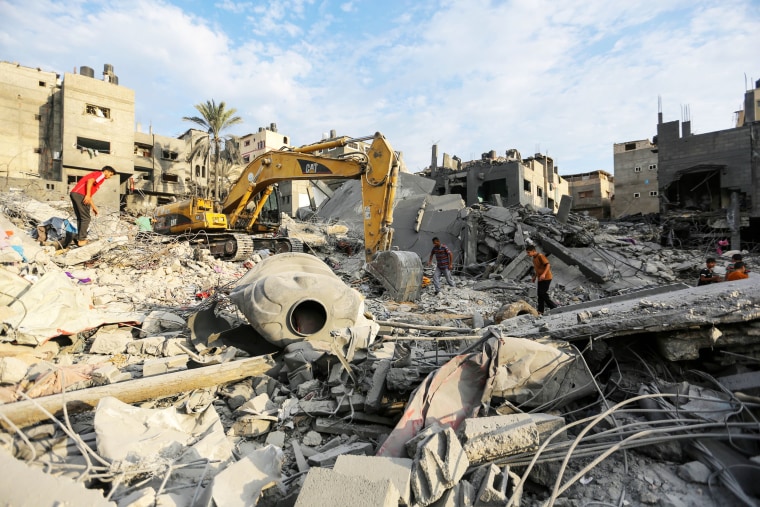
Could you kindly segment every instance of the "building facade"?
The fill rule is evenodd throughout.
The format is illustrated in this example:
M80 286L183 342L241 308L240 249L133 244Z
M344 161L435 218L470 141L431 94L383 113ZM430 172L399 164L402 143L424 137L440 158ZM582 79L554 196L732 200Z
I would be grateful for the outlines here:
M5 173L0 182L0 189L7 190L17 188L34 198L42 200L55 200L66 199L69 191L83 175L107 165L114 167L118 176L106 182L96 196L97 205L119 210L120 195L125 194L129 180L133 174L133 159L134 91L119 85L111 65L104 64L103 79L95 79L93 68L82 66L79 74L65 73L62 81L58 74L25 67L14 63L0 62L0 133L0 167Z
M572 211L583 213L598 219L607 219L611 217L611 204L615 189L614 177L602 169L585 173L564 176L568 183L570 195L573 197Z
M617 218L625 216L656 214L660 212L660 204L658 174L658 147L647 139L613 144L614 183L615 187L611 204L612 217Z
M444 153L444 165L439 167L435 165L422 173L436 181L434 193L440 195L457 193L461 195L467 206L485 202L496 206L529 205L548 208L557 212L562 195L569 195L568 182L560 176L552 158L540 153L526 159L521 158L519 151L510 148L504 157L497 156L495 151L484 153L480 160L463 162L456 157L451 157ZM433 146L434 158L437 153L437 147Z

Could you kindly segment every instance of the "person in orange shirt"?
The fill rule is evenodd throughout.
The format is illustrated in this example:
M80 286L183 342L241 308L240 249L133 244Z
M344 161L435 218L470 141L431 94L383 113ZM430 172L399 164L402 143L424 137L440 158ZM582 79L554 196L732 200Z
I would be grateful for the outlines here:
M734 268L726 277L726 281L732 281L749 278L749 276L746 272L746 267L744 263L740 261L734 264Z
M550 265L546 256L537 252L534 245L526 245L526 254L533 259L534 272L531 281L538 280L537 287L537 296L538 304L537 309L540 315L544 313L545 306L552 310L558 306L548 297L548 292L552 279L552 274Z

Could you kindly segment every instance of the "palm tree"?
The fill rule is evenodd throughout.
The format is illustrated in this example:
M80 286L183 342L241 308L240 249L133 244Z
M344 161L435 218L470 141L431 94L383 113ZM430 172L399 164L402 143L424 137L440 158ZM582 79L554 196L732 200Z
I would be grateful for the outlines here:
M242 163L238 148L237 137L230 135L222 135L222 131L232 126L243 122L242 118L234 115L238 111L234 108L227 109L224 101L217 104L213 99L203 104L198 104L194 106L201 116L183 117L183 121L190 121L200 126L207 132L208 136L197 139L189 157L190 159L201 158L206 159L209 155L213 156L214 196L218 198L220 194L219 184L224 175L219 175L218 170L225 167L220 165L220 160L227 160L231 163Z

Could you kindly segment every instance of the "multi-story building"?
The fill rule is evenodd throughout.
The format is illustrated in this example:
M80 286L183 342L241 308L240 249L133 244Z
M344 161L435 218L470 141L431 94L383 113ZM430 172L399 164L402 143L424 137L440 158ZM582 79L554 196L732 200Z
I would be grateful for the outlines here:
M658 147L647 139L616 143L613 148L614 182L615 187L611 207L612 216L618 218L623 216L656 214L660 212L660 202L658 180Z
M569 187L569 192L573 199L572 210L578 212L587 214L598 219L606 219L611 217L611 207L612 197L615 191L615 185L613 176L605 171L601 170L571 175L566 175L563 177L567 180Z
M422 174L436 180L434 192L439 195L455 193L460 194L468 207L484 201L498 206L533 205L558 211L561 196L569 193L568 182L558 174L558 168L551 157L538 153L524 160L516 149L511 149L506 151L506 157L499 157L494 150L482 155L481 160L462 162L456 157L451 157L444 153L444 164L440 167L435 163ZM437 146L433 146L433 157L437 159Z
M99 204L118 209L121 195L125 194L128 182L133 173L133 159L134 91L118 85L118 79L109 63L104 66L103 79L95 79L93 68L81 66L79 74L65 73L62 82L56 73L42 71L0 61L0 103L4 109L0 123L3 135L0 144L0 165L4 166L6 177L0 181L0 189L21 188L32 197L45 200L64 199L81 176L107 165L114 167L118 176L105 184L95 198Z
M760 241L760 152L758 140L760 136L760 79L753 90L745 92L745 109L739 116L736 127L702 134L693 134L691 128L691 121L678 121L662 122L662 112L658 116L657 143L659 150L659 184L662 201L662 211L686 209L715 213L716 219L707 224L714 229L724 229L715 233L731 237L732 248L739 248L740 233L753 241Z
M12 187L23 187L42 199L47 194L64 191L62 181L61 155L63 144L61 137L62 99L60 76L56 73L22 66L16 63L0 62L0 180L3 188Z

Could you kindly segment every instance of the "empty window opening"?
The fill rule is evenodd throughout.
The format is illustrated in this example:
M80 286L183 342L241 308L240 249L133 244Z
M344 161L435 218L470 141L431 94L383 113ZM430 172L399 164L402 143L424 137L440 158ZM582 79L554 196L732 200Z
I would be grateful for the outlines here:
M196 177L200 177L201 176L201 172L200 165L196 165L195 168L195 175Z
M626 143L625 146L625 151L635 150L636 148L636 143Z
M37 147L38 148L34 148L34 153L39 154L43 153L42 152L41 148Z
M585 191L582 191L578 193L579 200L580 199L584 199L593 197L593 190L589 190Z
M641 172L641 167L637 166L634 168L634 172Z
M45 87L46 86L46 82L44 81L38 81L38 85L41 87Z
M179 180L178 176L174 174L163 173L162 176L162 182L166 182L177 183Z
M152 156L152 147L146 145L136 144L134 148L134 155L149 158Z
M650 164L649 166L649 170L656 170L657 168L657 164Z
M247 163L250 162L250 155L246 155L243 157L243 161Z
M530 193L531 191L531 182L528 180L524 180L524 191Z
M34 117L35 120L40 121L41 119L41 115L39 114L35 114Z
M162 159L169 160L177 160L178 158L178 153L174 151L166 150L162 150Z
M640 197L640 193L637 192L633 194L634 199L635 198L639 198Z
M244 146L250 146L250 140L245 140L244 142Z
M658 196L658 191L650 191L649 194L650 196L654 197Z
M91 115L97 116L97 117L110 119L111 115L110 114L110 109L105 107L89 104L87 104L85 110L86 114Z
M81 137L77 137L76 148L82 151L87 151L91 156L97 156L98 153L110 153L110 142L97 140L86 138Z
M539 197L543 197L543 188L541 187L537 187L536 192L537 190L537 196Z

